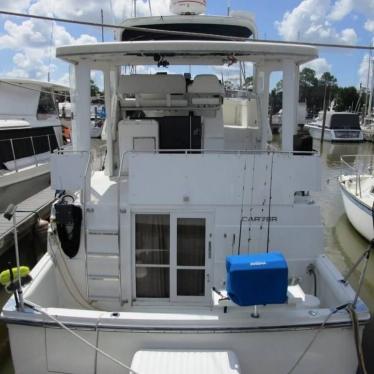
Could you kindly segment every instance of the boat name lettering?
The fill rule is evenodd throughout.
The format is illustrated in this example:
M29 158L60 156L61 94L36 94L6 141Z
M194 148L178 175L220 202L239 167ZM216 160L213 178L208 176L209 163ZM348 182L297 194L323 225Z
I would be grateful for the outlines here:
M278 221L278 217L272 216L255 216L251 217L243 217L242 220L244 222L276 222Z

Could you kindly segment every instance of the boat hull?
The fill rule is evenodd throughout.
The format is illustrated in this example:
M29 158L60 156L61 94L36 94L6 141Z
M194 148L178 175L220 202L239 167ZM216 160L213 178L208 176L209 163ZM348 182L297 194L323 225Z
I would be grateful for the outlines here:
M362 131L358 130L333 130L329 128L325 128L324 141L337 142L362 142L364 139ZM320 140L322 136L322 129L320 126L316 126L311 124L307 124L306 127L309 131L312 137L316 139Z
M74 331L98 347L129 366L136 351L144 349L187 350L233 350L238 357L242 374L249 373L254 374L285 373L289 371L313 338L317 328L287 328L270 331L241 332L187 331L149 331L142 329L122 330L114 328L110 329L76 328ZM9 324L8 326L13 358L16 373L40 374L52 372L59 373L124 373L123 369L87 346L65 331L55 326L28 326ZM336 327L323 330L304 358L299 364L295 373L324 373L328 366L330 374L353 374L356 370L356 361L352 330L346 327ZM270 356L267 352L272 352Z
M4 175L0 177L0 211L4 211L9 204L17 204L39 192L50 185L50 175L49 164L45 164L43 165L37 166L17 172Z
M365 204L354 194L347 190L342 181L339 182L345 211L349 220L354 228L364 237L369 241L374 239L373 219L372 214L372 210Z

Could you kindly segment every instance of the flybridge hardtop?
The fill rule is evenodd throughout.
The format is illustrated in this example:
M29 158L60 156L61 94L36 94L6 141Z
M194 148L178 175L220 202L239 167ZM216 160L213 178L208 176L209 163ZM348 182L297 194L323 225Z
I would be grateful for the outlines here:
M280 45L275 43L248 41L244 42L232 41L160 41L156 43L149 41L117 42L100 43L60 47L56 49L56 56L68 62L74 63L87 60L94 64L109 62L120 65L127 64L146 64L155 65L154 55L166 56L170 64L183 65L193 64L200 65L214 65L231 64L239 61L248 62L271 62L279 68L285 58L297 64L303 64L317 57L318 53L316 47L296 45Z
M16 78L4 77L0 77L0 82L3 82L11 84L28 86L34 86L48 88L53 89L53 91L62 92L68 92L70 88L67 86L57 82L52 82L40 80L25 78Z

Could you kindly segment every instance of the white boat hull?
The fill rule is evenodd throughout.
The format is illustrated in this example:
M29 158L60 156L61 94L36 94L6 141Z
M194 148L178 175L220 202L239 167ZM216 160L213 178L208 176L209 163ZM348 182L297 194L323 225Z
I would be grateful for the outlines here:
M324 137L324 141L337 142L362 142L364 139L362 131L358 130L333 130L329 128L325 128ZM316 126L308 123L305 127L308 129L312 137L316 139L320 140L322 136L322 129L320 126Z
M369 241L374 239L373 218L371 208L364 203L354 194L347 189L340 180L340 185L344 207L348 218L351 223L358 232Z
M231 332L223 333L211 332L175 331L171 332L165 331L123 330L112 328L95 330L95 329L78 328L74 331L130 367L135 352L142 349L156 349L233 350L238 357L242 374L288 373L316 333L316 329L292 328L269 332ZM17 325L8 325L13 358L16 373L38 374L57 373L95 373L99 374L116 373L124 373L124 369L99 354L66 332L54 326L43 326L37 327ZM321 333L294 373L326 373L326 367L330 374L351 374L356 372L356 358L351 328L337 327L326 330ZM204 374L203 369L195 374Z
M135 353L140 350L156 349L165 351L174 350L214 351L221 350L234 352L239 361L241 374L288 373L307 348L318 331L318 336L298 365L294 373L326 373L326 367L329 374L351 374L356 371L357 363L351 320L344 309L330 316L333 307L297 306L293 304L259 307L259 318L252 318L253 307L243 308L231 305L225 314L223 306L198 307L138 306L116 313L94 309L80 309L79 304L69 309L59 307L59 301L70 298L69 292L57 296L64 283L50 256L46 254L32 271L33 282L24 289L25 300L51 307L44 310L95 346L130 367ZM23 313L16 310L12 297L5 306L1 317L8 327L15 372L19 374L69 373L73 374L94 373L100 374L123 373L124 369L100 354L67 331L46 315L30 309ZM333 302L335 306L344 305L355 297L350 285L344 286L340 281L341 275L326 256L320 256L315 263L319 281L323 282L318 288L321 300L328 298L331 292L335 294ZM357 306L360 333L370 317L366 307L360 299ZM203 369L195 374L204 374Z

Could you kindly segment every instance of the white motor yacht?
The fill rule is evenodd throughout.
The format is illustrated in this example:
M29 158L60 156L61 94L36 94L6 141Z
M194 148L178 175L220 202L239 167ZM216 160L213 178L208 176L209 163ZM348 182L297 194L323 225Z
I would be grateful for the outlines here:
M4 210L9 203L17 203L38 192L49 185L49 161L51 152L62 145L61 126L56 108L55 93L58 92L63 94L69 91L67 87L47 82L25 79L1 78L0 83L0 192L1 196L0 203L0 211Z
M347 112L343 112L327 111L324 133L324 140L332 142L362 142L364 139L360 126L359 115L355 113ZM321 110L317 118L306 124L306 126L313 138L321 140L323 128L323 113Z
M374 176L373 172L374 168L374 155L358 155L352 156L346 155L341 158L344 165L348 166L350 173L339 176L339 183L345 210L348 218L357 231L369 241L374 240Z
M57 56L72 65L74 119L72 123L73 151L56 151L52 159L52 187L63 192L53 206L49 232L49 250L31 272L32 281L23 287L23 298L10 297L2 311L1 318L8 326L15 373L188 373L257 374L280 373L354 373L358 364L356 354L363 328L370 318L369 310L325 254L320 209L310 194L321 189L321 158L312 151L295 152L293 142L296 126L297 92L295 82L298 78L299 66L318 57L317 49L310 46L257 42L250 39L255 27L253 18L198 15L193 9L206 1L179 1L189 8L183 14L127 20L116 42L69 46L57 48ZM215 74L197 74L190 79L179 73L123 75L121 67L143 65L195 68L236 64L241 61L255 63L254 92L256 105L247 107L258 120L257 127L225 126L223 115L224 88ZM92 171L90 152L90 70L103 70L107 119L105 133L107 152L104 171ZM272 71L283 72L283 105L281 150L274 152L268 146L269 125L268 118L269 78Z

